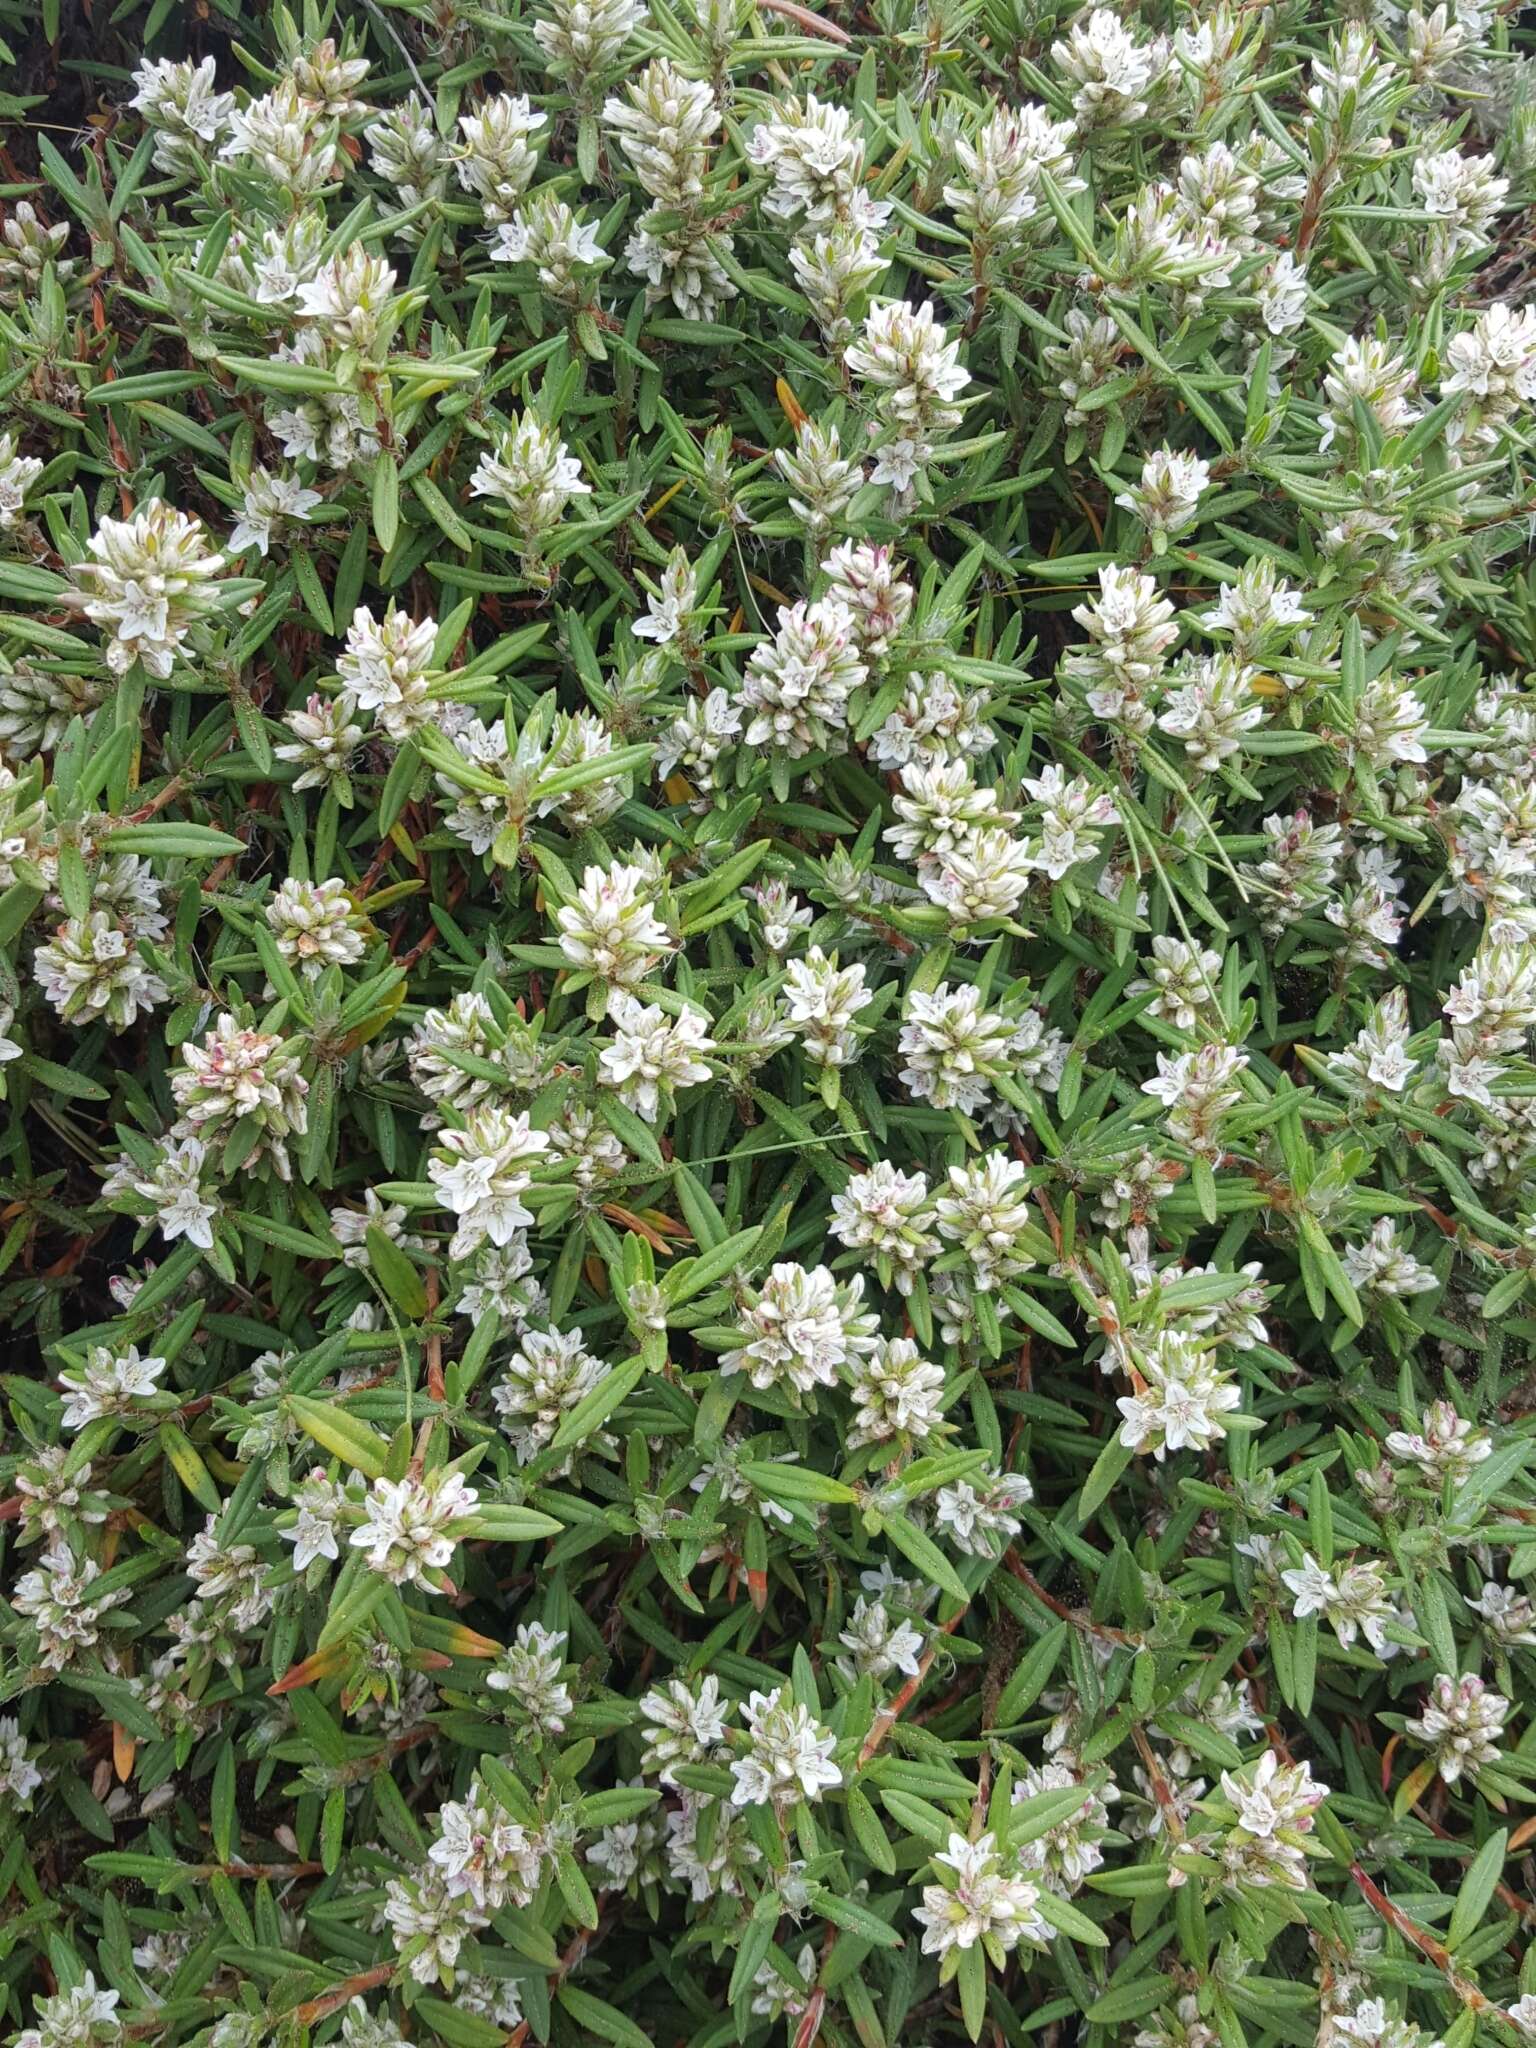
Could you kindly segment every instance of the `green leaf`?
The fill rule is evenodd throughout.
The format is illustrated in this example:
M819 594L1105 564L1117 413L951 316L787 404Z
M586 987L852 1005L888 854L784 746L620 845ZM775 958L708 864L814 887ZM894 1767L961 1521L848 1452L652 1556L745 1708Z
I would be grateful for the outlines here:
M338 1406L299 1395L287 1395L285 1405L292 1418L323 1449L369 1479L383 1478L388 1457L388 1444L370 1425Z
M561 1985L556 1995L556 2001L581 2030L594 2038L616 2044L616 2048L653 2048L651 2037L615 2007L568 1981Z
M980 1944L974 1944L961 1953L957 1976L963 2020L969 2038L974 2042L980 2039L986 2016L986 1963Z
M450 2048L503 2048L507 2030L480 2015L436 1997L416 1997L411 2009L422 2016L435 2035Z
M839 1505L856 1504L860 1497L857 1491L843 1482L814 1470L768 1460L741 1460L736 1468L742 1478L765 1498Z
M1174 1981L1165 1975L1138 1978L1114 1986L1093 2002L1085 2016L1092 2025L1116 2026L1141 2017L1176 1997Z
M1052 1677L1059 1663L1070 1633L1069 1624L1062 1622L1048 1628L1021 1659L998 1699L992 1722L998 1728L1006 1728L1018 1722L1036 1702Z
M1072 1941L1096 1947L1108 1947L1109 1938L1105 1931L1079 1909L1042 1886L1036 1904L1042 1918Z
M1117 1432L1105 1445L1096 1459L1075 1505L1075 1512L1079 1526L1085 1526L1110 1494L1136 1455L1123 1445Z
M609 1371L595 1387L564 1415L551 1443L551 1449L559 1450L584 1441L604 1424L608 1418L639 1385L647 1371L643 1357L635 1356Z
M970 1595L952 1565L935 1543L904 1516L892 1514L881 1516L881 1526L888 1541L929 1581L958 1600L968 1603Z
M162 857L182 857L198 859L215 859L243 855L247 849L244 841L214 828L188 823L164 823L151 821L115 828L104 835L101 844L106 852L116 855L135 854L145 858Z
M387 451L381 451L374 459L371 483L371 513L373 530L382 552L387 556L393 548L399 531L399 473L393 456Z
M428 1305L426 1289L410 1257L377 1225L369 1225L365 1234L365 1243L371 1271L393 1303L410 1322L418 1322L426 1315Z
M1480 1924L1492 1900L1501 1877L1508 1846L1508 1829L1500 1829L1483 1843L1467 1870L1457 1894L1446 1939L1447 1945L1453 1952L1459 1949Z
M812 1907L826 1920L872 1945L889 1949L900 1948L903 1944L902 1936L889 1924L852 1899L841 1897L819 1886L812 1893Z

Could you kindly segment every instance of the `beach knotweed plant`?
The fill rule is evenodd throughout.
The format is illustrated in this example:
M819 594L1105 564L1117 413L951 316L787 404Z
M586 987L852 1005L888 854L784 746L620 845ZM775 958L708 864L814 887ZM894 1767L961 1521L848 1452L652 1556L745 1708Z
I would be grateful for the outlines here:
M0 1091L0 1559L0 1979L13 2048L577 2048L944 2048L1515 2048L1536 2041L1536 301L1536 64L1519 8L1476 0L1123 0L1052 12L1029 0L157 0L0 0Z

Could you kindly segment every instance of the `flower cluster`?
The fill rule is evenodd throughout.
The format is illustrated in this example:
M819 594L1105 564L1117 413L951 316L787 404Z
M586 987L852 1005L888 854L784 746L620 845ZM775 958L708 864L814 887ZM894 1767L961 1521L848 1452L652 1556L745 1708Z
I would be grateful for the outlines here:
M1536 310L1522 253L1536 196L1536 30L1487 0L918 7L910 0L412 0L401 6L0 5L0 45L15 76L0 212L0 1298L7 1329L0 1498L0 1913L14 2048L574 2043L1121 2041L1139 2048L1536 2042L1528 1860L1536 1688Z

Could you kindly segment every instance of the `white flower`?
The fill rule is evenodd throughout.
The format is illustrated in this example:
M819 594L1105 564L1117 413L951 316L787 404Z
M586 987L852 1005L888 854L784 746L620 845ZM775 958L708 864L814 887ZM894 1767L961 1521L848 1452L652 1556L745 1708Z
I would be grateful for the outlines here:
M249 283L258 304L296 308L301 287L317 276L325 246L325 223L318 213L306 211L298 214L282 227L264 230L260 244L240 244L239 259L242 275L226 280L237 289ZM305 352L318 360L325 348L319 331L305 331L301 337ZM233 234L225 256L236 246L237 237ZM243 273L248 264L248 279Z
M1476 252L1486 245L1492 225L1509 192L1509 180L1495 175L1492 158L1464 155L1455 147L1418 153L1412 166L1412 184L1419 206L1435 220L1424 265L1435 283L1444 278L1457 255ZM1437 239L1444 245L1439 252L1433 247Z
M1184 1053L1172 1058L1159 1052L1156 1056L1158 1075L1142 1084L1142 1092L1160 1100L1167 1110L1166 1123L1171 1134L1202 1155L1213 1156L1220 1152L1219 1127L1224 1114L1244 1098L1236 1079L1248 1064L1248 1055L1233 1047L1207 1042L1194 1053Z
M894 1283L902 1294L911 1293L916 1276L939 1249L938 1241L925 1227L929 1194L927 1180L920 1172L904 1173L888 1161L879 1161L866 1172L854 1175L843 1190L832 1197L832 1232L845 1247L872 1252L878 1268L889 1261Z
M601 113L646 192L666 211L688 211L701 200L710 146L721 124L721 114L709 85L686 77L668 58L658 58L649 63L625 89L628 102L610 97Z
M364 244L355 243L334 257L297 290L298 310L303 316L314 320L323 336L340 348L366 353L388 337L392 324L391 317L396 272L381 258L371 254Z
M1391 1217L1381 1217L1373 1224L1370 1236L1364 1244L1343 1246L1342 1260L1346 1273L1357 1288L1386 1297L1404 1297L1435 1290L1440 1284L1434 1272L1420 1262L1399 1238L1399 1227Z
M873 480L889 482L900 492L906 491L934 453L938 439L962 419L954 400L972 379L959 360L960 341L949 339L945 328L934 320L932 305L925 300L917 309L900 299L875 306L865 317L862 338L844 351L845 364L871 391L882 438Z
M1126 990L1127 997L1153 990L1155 999L1148 1005L1148 1014L1160 1017L1180 1030L1191 1031L1200 1016L1215 1001L1222 960L1214 950L1194 946L1179 938L1158 935L1152 939L1153 952L1147 979L1132 982Z
M586 87L599 74L609 69L621 54L630 34L648 18L640 0L550 0L550 14L534 22L533 33L550 69L578 88Z
M745 1754L730 1763L735 1786L729 1798L733 1806L765 1805L790 1806L802 1799L818 1801L824 1791L842 1784L842 1770L830 1759L837 1739L817 1722L804 1705L793 1701L786 1686L769 1695L753 1691L744 1710L748 1746Z
M805 1942L795 1960L795 1969L800 1981L798 1987L781 1973L781 1967L772 1954L758 1969L753 1980L754 1993L750 2009L753 2017L772 2021L797 2020L810 2010L812 1994L818 1978L818 1962L815 1946Z
M413 91L384 111L365 131L374 171L394 188L403 210L427 201L440 202L446 195L447 150L438 132L432 109ZM413 238L414 230L406 228L398 236L403 243Z
M341 473L379 453L380 444L372 417L365 418L359 396L348 388L294 397L290 405L270 410L267 422L284 453L291 459L311 460ZM340 345L329 339L319 325L299 327L292 342L279 346L272 360L304 364L335 371ZM273 294L296 298L305 277L278 268L269 285Z
M785 997L788 1020L802 1043L807 1058L813 1066L841 1067L857 1057L857 1040L852 1028L854 1017L874 1000L874 992L865 986L863 964L840 967L835 955L829 959L819 946L813 946L802 960L791 961L786 970Z
M953 150L965 180L945 188L944 199L963 228L985 246L1006 247L1019 240L1043 212L1050 219L1040 191L1040 175L1047 172L1063 196L1085 189L1075 171L1071 148L1077 130L1073 120L1054 120L1045 107L1031 101L1017 107L994 107L972 141L958 137Z
M1026 1474L983 1472L940 1489L936 1497L936 1524L962 1554L996 1560L1023 1527L1016 1510L1031 1503L1035 1492Z
M317 1466L294 1487L293 1498L297 1514L293 1527L279 1530L284 1540L293 1544L293 1568L296 1575L302 1575L317 1557L335 1562L339 1557L338 1529L346 1499L344 1489L328 1477L323 1467Z
M872 664L887 655L911 617L916 593L902 574L891 547L850 541L833 548L820 567L830 580L828 599L848 613L861 654Z
M1407 1088L1416 1066L1406 1047L1410 1034L1406 991L1393 988L1372 1010L1370 1022L1362 1028L1349 1047L1329 1056L1331 1069L1347 1077L1355 1087L1381 1089L1400 1094Z
M479 198L487 225L508 219L529 183L537 160L530 140L547 125L548 115L534 109L526 95L497 94L482 101L474 113L459 115L460 142L451 152L461 186Z
M487 1240L500 1247L511 1243L515 1232L534 1220L518 1198L532 1185L531 1167L550 1147L549 1133L533 1128L526 1114L513 1115L497 1104L470 1111L464 1130L446 1129L439 1136L440 1149L429 1158L428 1173L447 1207L459 1218L450 1256L462 1260Z
M856 1406L853 1429L847 1440L849 1448L899 1437L921 1443L939 1424L945 1376L942 1368L923 1359L913 1339L879 1339L872 1351L851 1360L848 1369L851 1394Z
M800 238L789 249L789 266L829 351L840 352L851 338L866 295L889 267L877 241L865 226L849 219ZM863 477L839 456L836 427L829 427L823 436L809 420L802 425L800 452L777 451L774 464L810 502L790 502L817 535L824 531L834 513L844 507ZM860 211L873 211L873 202L860 205ZM807 431L816 437L807 448Z
M377 1478L363 1504L365 1520L350 1536L351 1546L365 1551L369 1567L395 1585L416 1585L431 1593L445 1590L438 1575L452 1561L458 1542L452 1526L472 1513L480 1497L457 1473L443 1467L422 1477L408 1476L397 1482Z
M1328 1796L1329 1787L1312 1779L1309 1763L1283 1764L1274 1749L1267 1749L1259 1760L1238 1776L1223 1771L1220 1781L1222 1792L1233 1807L1240 1826L1255 1837L1277 1838L1288 1832L1302 1834L1312 1831L1316 1810Z
M1458 1413L1448 1400L1434 1400L1423 1413L1420 1432L1394 1430L1385 1437L1385 1449L1392 1458L1416 1464L1428 1483L1438 1489L1448 1477L1459 1484L1469 1478L1475 1466L1491 1456L1494 1448L1491 1438Z
M790 488L789 510L804 521L813 540L819 540L848 508L864 478L861 466L843 455L840 431L834 422L824 424L808 418L800 423L795 448L777 450L773 463ZM798 247L790 256L799 278L807 258ZM841 314L841 294L833 312L834 318Z
M180 1049L181 1067L171 1074L171 1089L182 1119L173 1136L199 1135L213 1155L216 1143L243 1122L257 1129L280 1177L289 1177L286 1138L306 1133L308 1080L299 1072L301 1049L297 1044L240 1025L233 1015L223 1012L201 1045L187 1040Z
M1201 458L1165 447L1146 456L1139 485L1116 496L1115 502L1141 519L1155 538L1175 535L1195 522L1199 501L1210 482L1210 468Z
M0 1795L6 1796L15 1806L30 1809L32 1794L44 1783L44 1774L32 1760L32 1752L14 1716L0 1716Z
M868 673L860 657L854 617L841 603L831 596L809 606L803 603L780 608L775 636L753 649L738 701L753 714L744 734L749 748L771 743L792 759L838 744L833 736L846 728L848 700Z
M187 636L222 600L210 584L226 567L223 556L209 552L201 520L173 509L156 497L127 519L104 519L88 543L91 560L76 564L71 573L87 594L83 606L86 617L111 632L105 658L114 675L125 675L136 661L154 678L166 680Z
M586 1351L579 1333L526 1330L493 1390L493 1400L520 1463L527 1463L552 1440L564 1415L599 1385L612 1368Z
M698 597L696 577L684 549L677 547L670 553L658 590L647 590L647 617L633 622L631 629L636 638L650 640L660 645L670 645L683 635Z
M166 1359L152 1356L141 1357L136 1346L130 1345L119 1355L106 1346L91 1347L82 1366L66 1369L59 1377L65 1393L62 1427L75 1431L99 1416L131 1414L136 1403L156 1394L158 1381L166 1368Z
M835 1386L841 1369L860 1354L874 1349L874 1317L860 1311L864 1284L860 1275L841 1289L825 1265L809 1270L792 1262L773 1265L758 1289L756 1299L738 1311L738 1327L745 1343L721 1355L720 1370L726 1377L745 1372L754 1387L764 1389L783 1384L799 1397L817 1386Z
M1072 1896L1105 1860L1099 1837L1110 1827L1106 1801L1120 1797L1112 1782L1099 1792L1081 1785L1085 1800L1078 1811L1030 1841L1017 1845L1018 1866L1059 1896ZM1020 1773L1013 1789L1013 1805L1018 1806L1043 1793L1078 1786L1076 1774L1062 1762L1052 1761Z
M1011 919L1019 908L1040 865L1035 848L1001 828L984 828L969 832L946 851L923 863L918 876L926 896L946 911L956 932L997 920Z
M212 1226L220 1212L219 1203L206 1192L202 1184L208 1161L207 1147L196 1136L188 1136L166 1143L154 1168L145 1178L132 1182L133 1191L151 1205L160 1230L168 1243L182 1236L201 1249L210 1250L213 1243Z
M1073 104L1080 127L1137 122L1147 114L1150 92L1169 63L1171 54L1164 38L1139 44L1130 29L1108 8L1097 8L1075 22L1067 38L1052 45L1051 58L1057 69L1077 86Z
M45 465L40 459L19 455L15 434L0 434L0 533L16 526L20 518L26 493L41 475Z
M1170 696L1157 722L1159 729L1183 740L1185 752L1196 769L1209 774L1242 749L1244 733L1263 723L1266 710L1253 694L1254 672L1233 655L1218 654L1199 658L1178 674L1185 679Z
M708 1762L725 1739L727 1721L734 1710L729 1702L721 1701L719 1681L706 1675L692 1686L676 1677L648 1691L639 1701L639 1710L645 1721L642 1770L657 1775L663 1785L674 1786L677 1765Z
M715 685L703 699L689 697L671 724L662 730L657 741L656 774L665 781L680 768L703 794L713 789L715 766L741 730L741 712L732 702L724 688Z
M356 913L345 882L332 877L317 883L288 878L279 887L264 913L281 955L306 971L319 972L328 964L350 965L361 959L367 950L365 938L353 923Z
M901 823L886 828L884 836L900 859L931 865L935 858L967 843L977 830L1017 824L1020 814L1002 809L995 789L978 787L970 763L962 758L931 762L918 760L907 762L900 770L901 791L893 793L892 804Z
M391 603L378 623L367 606L358 606L348 627L346 652L338 659L337 670L353 704L374 713L379 724L392 740L405 740L427 723L432 713L427 700L429 666L437 634L437 621L430 617L417 621Z
M895 1671L909 1677L918 1677L924 1636L906 1617L893 1616L879 1599L871 1601L861 1594L837 1642L849 1655L837 1659L837 1669L851 1685L866 1675L878 1684Z
M520 414L510 432L499 437L494 454L482 452L470 481L471 496L492 497L507 508L523 554L530 558L559 523L567 506L578 496L591 494L591 486L583 479L580 462L533 411Z
M943 673L914 674L909 674L901 703L894 709L868 743L871 762L887 772L914 762L936 765L946 761L972 758L988 751L997 736L981 715L982 699Z
M1333 2033L1355 2048L1445 2048L1442 2042L1429 2040L1422 2029L1414 2023L1391 2012L1382 1998L1361 2000L1352 2012L1344 2011L1333 2016L1331 2023ZM1357 1996L1360 1980L1356 1978L1348 1996Z
M116 2012L120 1993L98 1987L93 1972L86 1971L79 1984L36 2002L37 2025L14 2036L14 2048L112 2048L123 2039L123 2025Z
M1476 1780L1483 1768L1500 1760L1499 1740L1511 1703L1473 1674L1455 1678L1442 1673L1434 1677L1422 1718L1406 1721L1404 1731L1432 1752L1440 1778L1450 1786L1465 1774Z
M301 770L291 785L296 792L312 787L333 788L346 793L341 800L351 802L346 773L351 756L364 737L364 728L350 723L356 702L346 691L328 700L312 694L303 707L286 711L283 721L295 738L273 747L277 759L298 764Z
M228 119L229 133L218 154L227 162L249 161L251 167L295 200L317 195L336 172L338 153L335 121L317 120L317 105L303 94L294 77L280 76L272 92L230 112Z
M1023 1162L1000 1150L985 1155L976 1165L948 1169L948 1192L938 1197L935 1207L939 1235L967 1253L977 1289L990 1293L1036 1264L1035 1256L1020 1243L1032 1226L1023 1186L1028 1172Z
M1360 1633L1379 1656L1390 1652L1384 1628L1400 1618L1386 1591L1384 1567L1372 1560L1359 1560L1329 1571L1304 1551L1302 1567L1282 1570L1281 1581L1294 1596L1293 1615L1299 1621L1316 1615L1328 1621L1342 1646L1350 1649Z
M518 1625L512 1642L485 1676L489 1690L509 1695L517 1713L536 1735L556 1735L563 1731L573 1705L573 1697L562 1677L567 1637L564 1632L551 1632L538 1623Z
M561 950L567 960L599 982L623 989L643 982L662 959L677 947L656 915L655 882L647 869L617 864L608 870L587 866L574 902L557 911Z
M583 219L546 189L527 198L508 222L503 220L492 243L492 262L525 262L537 270L540 288L556 298L578 306L593 292L595 282L577 274L583 270L603 270L612 259L598 244L597 224Z
M1038 1912L1039 1888L1026 1877L1007 1871L993 1833L987 1832L974 1842L952 1831L946 1851L936 1853L933 1859L943 1881L923 1888L923 1902L912 1915L924 1928L922 1952L950 1958L951 1952L964 1952L981 1942L996 1963L1022 1941L1041 1949L1050 1941L1050 1927Z
M216 142L229 124L235 96L215 91L216 61L209 55L198 63L143 60L132 76L138 90L129 104L144 114L147 123L155 132L154 162L157 168L171 175L195 176L205 155L204 146Z
M414 1874L387 1882L383 1918L413 1980L424 1985L437 1983L444 1971L452 1972L465 1939L489 1923L468 1894L450 1892L439 1865L429 1860Z
M1260 316L1268 333L1276 339L1294 331L1305 321L1311 297L1304 263L1287 251L1277 256L1256 279L1254 287L1259 304Z
M365 1999L358 1994L352 1998L342 2015L341 2038L346 2048L409 2048L386 2010L370 2015Z
M1177 637L1173 604L1159 594L1152 577L1134 568L1110 564L1098 570L1100 594L1096 602L1076 607L1071 616L1089 634L1089 645L1066 656L1066 674L1087 691L1088 706L1100 719L1125 719L1135 731L1146 732L1151 714L1143 711L1143 702L1164 668L1167 651Z
M303 486L297 478L274 475L260 465L252 470L244 495L242 515L230 533L228 544L232 555L254 545L263 557L267 555L275 532L285 518L306 521L313 508L323 502L321 493Z
M1190 1338L1174 1330L1163 1330L1147 1348L1138 1348L1135 1363L1145 1384L1139 1393L1119 1398L1116 1405L1123 1418L1118 1441L1132 1451L1150 1450L1156 1462L1162 1462L1169 1451L1188 1449L1204 1451L1227 1433L1221 1416L1241 1406L1241 1389L1214 1365L1211 1355Z
M667 1813L665 1852L670 1878L698 1904L722 1895L734 1897L743 1893L743 1872L760 1864L762 1856L736 1812L715 1802L686 1793L680 1805ZM700 1829L706 1813L710 1817L707 1828Z
M1415 371L1393 352L1388 344L1372 336L1346 337L1323 383L1327 405L1319 414L1320 450L1327 451L1342 433L1352 445L1355 435L1352 407L1357 399L1373 414L1384 435L1398 434L1421 416L1410 400L1416 384Z
M780 103L753 131L747 145L748 161L773 173L773 184L763 203L766 214L789 222L803 218L812 225L826 227L841 219L862 226L880 225L890 212L889 205L872 201L863 188L865 144L852 110L819 100L812 91L803 98Z
M35 948L34 971L44 994L66 1021L80 1026L104 1017L115 1031L127 1030L142 1011L168 1000L170 990L139 953L134 934L112 918L106 909L94 909L85 920L70 919L57 927L51 939Z
M1480 1615L1488 1634L1497 1642L1508 1648L1536 1648L1536 1602L1508 1586L1486 1580L1477 1599L1469 1599L1466 1603L1470 1610Z
M100 1620L105 1611L128 1597L125 1589L105 1596L92 1592L93 1582L101 1576L100 1568L90 1557L77 1561L67 1544L59 1540L44 1551L37 1566L16 1581L10 1597L12 1607L37 1628L41 1660L50 1670L63 1670L79 1651L93 1649L98 1641Z
M1496 440L1498 425L1520 407L1536 402L1536 306L1515 307L1501 300L1479 312L1471 326L1452 336L1445 349L1449 370L1441 385L1442 395L1462 394L1470 407L1480 439Z
M1353 728L1348 738L1351 751L1367 760L1377 771L1389 773L1399 762L1422 764L1428 759L1424 742L1430 724L1425 709L1415 692L1399 679L1386 673L1371 680L1353 708Z
M655 212L642 216L645 223L631 235L625 246L625 260L632 274L647 280L646 306L655 306L670 298L679 315L687 319L712 320L721 303L737 296L737 289L720 262L720 254L731 255L732 237L685 220L679 225L665 225Z
M615 990L608 999L608 1017L616 1035L614 1043L602 1049L599 1060L601 1082L617 1090L622 1101L648 1122L657 1122L663 1095L710 1079L711 1068L699 1055L713 1051L713 1041L708 1034L708 1017L690 1005L673 1017L655 1005L646 1006L622 990Z
M1024 777L1023 791L1039 809L1040 838L1028 841L1027 862L1054 882L1061 880L1075 868L1096 858L1101 850L1100 828L1117 821L1119 814L1114 797L1105 789L1096 786L1085 776L1068 778L1059 764L1050 762L1038 777Z

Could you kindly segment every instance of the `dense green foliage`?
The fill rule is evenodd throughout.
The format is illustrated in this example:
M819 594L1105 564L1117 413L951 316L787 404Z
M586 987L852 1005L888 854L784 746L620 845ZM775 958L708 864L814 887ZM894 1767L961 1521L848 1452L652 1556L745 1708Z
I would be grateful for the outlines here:
M680 2044L1448 2048L1536 2039L1536 1486L1536 687L1536 593L1522 559L1535 507L1536 314L1517 289L1536 128L1517 17L1487 6L1143 5L1037 15L1031 0L363 0L359 8L0 5L13 65L0 211L0 1308L11 1330L0 1463L0 1971L20 2048Z

